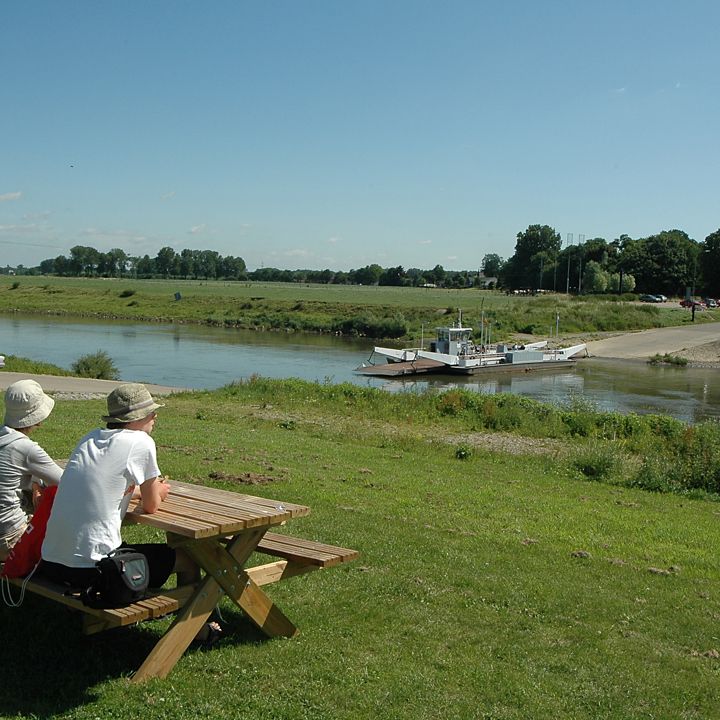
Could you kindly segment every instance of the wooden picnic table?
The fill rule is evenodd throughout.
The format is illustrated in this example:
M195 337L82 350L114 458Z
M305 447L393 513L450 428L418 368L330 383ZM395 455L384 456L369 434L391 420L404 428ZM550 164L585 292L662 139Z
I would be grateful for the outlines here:
M356 551L293 538L268 531L294 518L310 515L310 507L176 481L172 481L169 495L154 514L144 513L135 500L131 505L124 522L144 524L166 531L169 545L182 547L205 573L198 587L162 591L163 595L178 599L179 610L172 624L151 652L134 677L136 683L151 677L166 677L205 623L223 595L228 595L264 633L271 637L291 637L299 632L295 626L261 589L261 585L358 558ZM246 569L245 565L254 551L285 559L265 565Z

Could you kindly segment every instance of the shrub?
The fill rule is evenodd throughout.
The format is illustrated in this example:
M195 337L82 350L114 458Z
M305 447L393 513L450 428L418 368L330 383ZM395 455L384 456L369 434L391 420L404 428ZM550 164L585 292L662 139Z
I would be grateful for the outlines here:
M77 376L89 378L115 380L119 379L119 372L112 359L105 351L101 350L95 353L85 355L77 359L71 366L72 372Z
M125 289L120 293L119 297L122 298L127 298L133 296L136 292L136 290L130 289Z
M594 442L577 452L571 464L589 479L604 480L617 473L623 467L623 459L621 453L615 445L611 445L606 442Z

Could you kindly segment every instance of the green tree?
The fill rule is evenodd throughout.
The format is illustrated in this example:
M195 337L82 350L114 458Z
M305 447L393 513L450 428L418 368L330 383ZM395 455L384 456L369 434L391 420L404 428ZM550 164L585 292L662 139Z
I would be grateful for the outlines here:
M514 254L502 267L499 280L503 286L511 289L524 288L538 288L546 284L543 280L547 272L554 272L554 265L562 244L561 236L552 228L546 225L530 225L525 232L518 233Z
M702 250L698 257L698 270L701 281L701 286L706 294L714 298L720 297L720 229L706 237Z
M669 296L683 295L685 287L692 286L695 275L695 264L700 251L699 245L684 232L679 230L671 230L634 241L628 239L623 245L618 262L618 268L634 275L640 293L662 293Z
M601 293L606 291L610 282L610 273L603 270L601 264L591 259L587 264L584 271L582 287L585 292Z
M484 255L482 263L482 270L485 277L498 277L502 269L504 262L502 257L494 253Z
M155 272L167 278L171 274L176 258L176 253L173 248L165 246L159 250L154 262L155 266Z

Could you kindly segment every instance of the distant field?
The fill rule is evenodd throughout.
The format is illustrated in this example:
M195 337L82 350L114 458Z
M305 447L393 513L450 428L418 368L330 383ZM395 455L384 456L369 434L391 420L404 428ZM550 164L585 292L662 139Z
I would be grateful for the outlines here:
M54 313L81 316L136 319L160 322L190 322L258 329L330 333L411 340L419 337L424 324L426 333L437 325L458 321L458 308L463 311L463 324L475 328L478 335L483 313L491 325L493 340L507 339L518 333L547 337L559 313L561 334L635 330L684 324L690 321L690 313L682 309L645 305L608 298L549 295L538 297L511 297L499 292L472 289L454 290L389 287L271 283L97 279L0 276L0 312ZM711 312L696 316L696 321L711 321ZM175 293L180 293L181 300L175 301Z

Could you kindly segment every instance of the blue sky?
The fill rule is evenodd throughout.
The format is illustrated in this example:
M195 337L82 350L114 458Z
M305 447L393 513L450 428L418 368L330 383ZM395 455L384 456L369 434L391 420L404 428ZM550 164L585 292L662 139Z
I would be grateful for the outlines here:
M720 227L718 124L720 116L720 5L716 2L519 2L409 1L127 2L6 0L0 10L0 264L35 265L78 244L154 256L161 247L208 249L245 258L249 268L264 266L345 270L376 262L383 266L477 268L486 252L511 257L517 233L531 224L549 224L565 237L642 237L677 227L699 241Z

